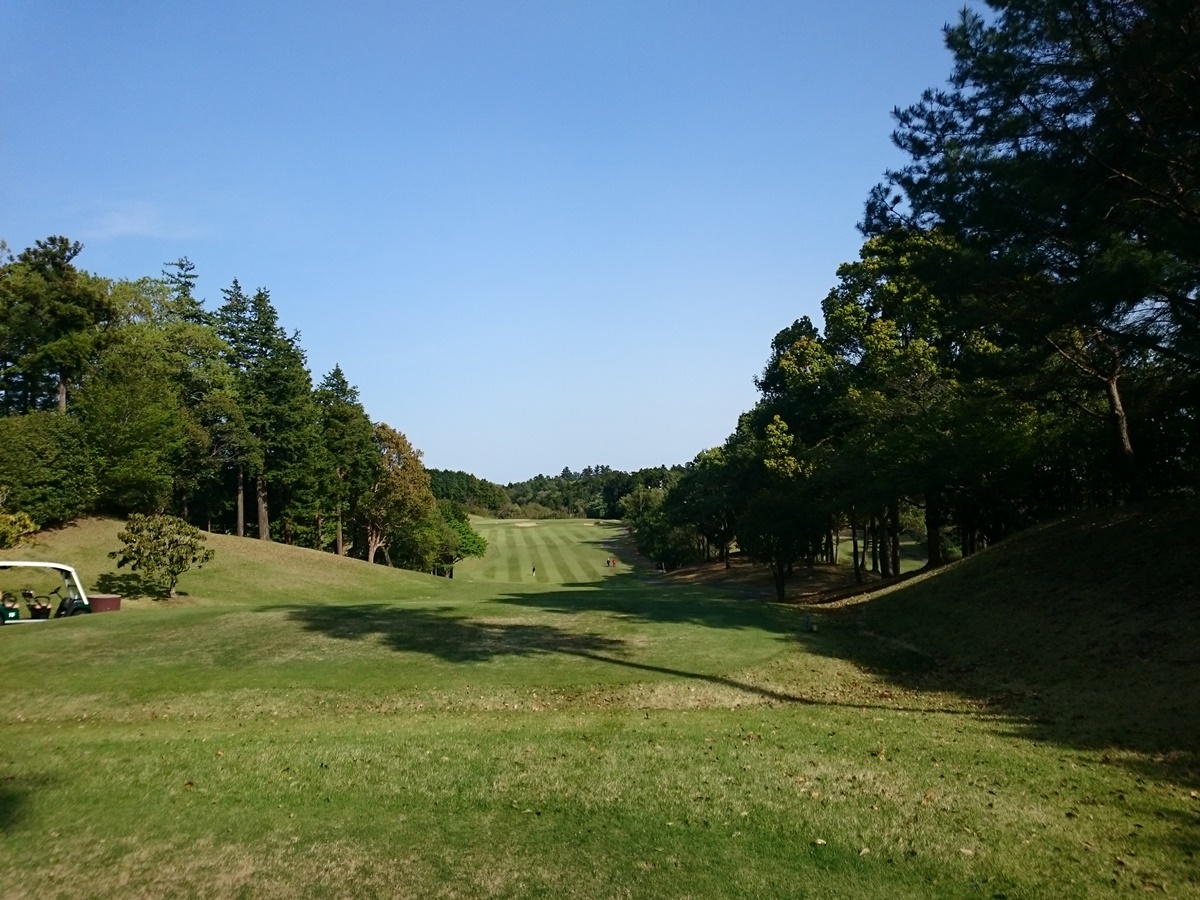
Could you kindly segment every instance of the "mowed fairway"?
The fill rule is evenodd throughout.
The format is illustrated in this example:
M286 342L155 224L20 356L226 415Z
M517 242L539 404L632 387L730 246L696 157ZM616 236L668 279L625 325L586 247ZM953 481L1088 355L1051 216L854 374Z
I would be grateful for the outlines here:
M529 584L595 584L632 568L629 561L622 562L621 555L630 553L623 530L617 523L582 519L572 519L547 521L475 519L472 524L488 541L488 553L484 559L467 559L456 567L456 577L469 580ZM605 565L608 560L615 560L616 565Z
M213 535L217 561L180 583L187 596L168 604L135 598L119 613L0 629L0 896L11 897L973 897L1102 897L1120 888L1196 896L1197 816L1193 748L1113 745L1067 736L954 685L958 670L937 665L910 641L883 639L827 614L692 585L668 584L625 552L618 526L576 520L538 523L477 522L491 544L487 558L462 564L451 581L296 549ZM32 555L76 564L89 587L121 576L103 554L116 546L116 523L95 520L48 536ZM806 612L821 626L815 633L801 628Z

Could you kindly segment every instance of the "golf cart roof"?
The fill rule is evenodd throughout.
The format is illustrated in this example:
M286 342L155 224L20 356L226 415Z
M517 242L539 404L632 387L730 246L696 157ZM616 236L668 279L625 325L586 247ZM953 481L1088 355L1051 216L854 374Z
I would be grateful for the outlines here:
M12 568L24 567L25 568L47 568L76 575L75 569L71 566L55 562L41 561L23 561L5 560L0 562L0 571Z

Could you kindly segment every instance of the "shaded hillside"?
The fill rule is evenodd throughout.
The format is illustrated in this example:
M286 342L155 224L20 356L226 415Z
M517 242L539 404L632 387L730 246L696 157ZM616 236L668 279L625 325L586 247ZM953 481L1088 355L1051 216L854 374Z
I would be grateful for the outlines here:
M1035 528L944 570L823 611L818 619L826 626L808 649L845 657L906 687L952 691L985 703L998 714L1012 717L1015 730L1072 746L1148 752L1191 782L1200 758L1200 607L1195 571L1200 505L1161 503L1075 516Z

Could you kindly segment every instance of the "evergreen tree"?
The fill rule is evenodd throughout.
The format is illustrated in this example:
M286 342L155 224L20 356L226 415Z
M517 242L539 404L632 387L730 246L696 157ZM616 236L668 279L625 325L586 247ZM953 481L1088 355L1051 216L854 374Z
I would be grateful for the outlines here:
M315 448L319 447L320 432L310 377L297 334L288 335L281 327L267 290L259 289L248 299L236 280L224 291L225 303L217 312L218 332L228 346L227 360L233 372L239 405L250 440L239 448L239 456L235 461L237 481L238 534L244 534L244 495L246 479L253 479L257 514L257 536L264 541L272 538L270 509L276 509L279 539L291 543L314 530L319 514L316 492L319 470Z
M374 439L374 427L358 399L358 389L350 385L340 367L335 365L334 369L323 378L315 393L321 435L320 456L321 483L326 503L334 518L334 550L339 555L345 555L344 525L354 517L359 502L371 486L377 467L377 450Z
M107 281L76 269L74 262L83 246L58 235L36 243L0 267L0 408L6 414L51 408L66 412L68 392L94 358L113 313Z

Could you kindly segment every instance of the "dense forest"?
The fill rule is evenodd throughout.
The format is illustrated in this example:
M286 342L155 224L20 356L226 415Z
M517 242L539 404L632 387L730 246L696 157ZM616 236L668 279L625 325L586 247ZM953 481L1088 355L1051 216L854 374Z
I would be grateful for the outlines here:
M112 281L75 267L81 245L53 236L14 256L5 251L0 281L0 510L41 527L61 524L87 513L170 513L207 529L299 545L448 574L457 560L486 550L460 503L436 501L420 454L400 431L369 418L352 386L337 365L314 386L298 336L283 329L267 289L246 293L236 279L223 293L223 303L210 313L194 294L196 271L186 257L169 265L160 278Z
M1181 0L991 0L988 17L966 10L945 34L954 62L948 86L895 111L894 141L908 159L869 193L860 227L865 242L821 303L823 325L802 317L775 335L756 383L760 397L722 446L703 450L688 464L626 473L598 465L501 487L467 473L427 469L403 433L369 418L340 367L313 385L298 335L282 328L266 289L247 294L235 280L211 313L194 295L195 271L185 257L155 278L114 282L75 268L80 245L55 236L2 261L0 274L0 508L44 527L90 512L168 511L205 528L291 543L432 571L448 571L462 556L484 552L467 513L528 518L579 516L625 519L643 553L667 567L739 549L772 567L780 597L793 566L836 561L839 541L849 539L856 574L898 575L900 533L920 535L931 567L976 551L1014 531L1069 511L1163 495L1194 496L1200 477L1200 10Z

